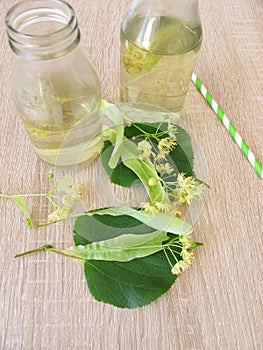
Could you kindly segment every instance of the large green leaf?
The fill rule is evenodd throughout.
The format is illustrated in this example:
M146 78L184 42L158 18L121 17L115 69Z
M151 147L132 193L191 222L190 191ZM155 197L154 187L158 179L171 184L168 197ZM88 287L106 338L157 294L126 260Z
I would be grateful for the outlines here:
M163 252L161 251L152 255L127 262L120 262L93 260L89 260L84 263L84 270L89 290L96 300L122 308L132 308L141 307L149 304L161 296L170 289L177 276L172 275L170 266ZM75 245L85 245L92 242L109 238L111 234L115 237L120 234L134 232L152 232L153 230L138 220L127 215L117 215L119 216L93 214L93 216L85 215L78 218L74 228L74 239ZM106 234L104 234L103 228L107 227ZM180 251L175 252L179 258Z
M122 308L135 308L144 306L151 303L160 297L169 290L175 281L177 276L171 274L170 267L163 252L159 252L150 256L122 263L90 260L84 263L84 270L89 290L96 300Z

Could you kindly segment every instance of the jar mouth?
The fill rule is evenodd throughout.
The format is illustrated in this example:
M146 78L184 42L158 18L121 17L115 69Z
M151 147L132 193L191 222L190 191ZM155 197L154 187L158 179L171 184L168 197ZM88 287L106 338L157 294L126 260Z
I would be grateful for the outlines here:
M40 56L46 54L57 55L67 47L71 47L75 45L79 42L80 35L79 31L77 18L74 9L66 2L62 0L26 0L16 4L7 12L5 20L7 33L10 45L14 52L18 54L26 57L30 51L32 55Z

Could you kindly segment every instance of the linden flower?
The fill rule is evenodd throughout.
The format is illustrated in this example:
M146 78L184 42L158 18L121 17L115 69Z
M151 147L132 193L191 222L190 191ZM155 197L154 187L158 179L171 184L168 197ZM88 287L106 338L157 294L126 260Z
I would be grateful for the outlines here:
M168 203L164 202L155 202L155 206L159 213L160 212L171 213L174 209L172 205Z
M171 270L172 274L177 275L181 274L182 273L187 270L190 266L188 263L183 260L181 260L173 266Z
M144 140L143 140L139 142L137 146L137 149L141 151L150 150L152 150L152 146L151 145L148 141Z
M178 211L176 205L175 207L172 203L162 202L155 202L155 206L158 211L159 212L168 214L174 216L181 216L181 212Z
M158 149L165 153L169 153L176 147L177 143L175 138L173 137L168 137L161 139L158 144Z
M183 248L187 250L192 248L193 247L193 243L190 237L185 235L180 235L179 237L179 241L182 243L183 247Z
M160 59L159 55L154 54L146 51L139 50L138 48L134 47L130 47L123 56L122 61L123 64L127 72L132 75L138 75L149 72L156 65Z
M191 265L194 258L194 254L191 252L188 251L190 250L183 249L181 253L181 254L183 261L185 261L189 266Z
M156 167L155 165L157 172L161 175L166 175L164 174L170 175L174 173L174 169L168 162L166 163L162 163L156 164Z
M56 210L55 211L48 215L48 223L56 222L57 221L64 220L68 218L73 208L71 207L73 206L66 206Z
M168 129L168 131L170 138L174 138L172 139L176 140L176 135L178 132L177 126L176 125L171 123Z
M149 202L144 202L143 204L142 202L140 206L143 211L148 212L152 214L157 214L159 212L155 205Z
M57 184L56 189L62 193L63 194L62 199L62 203L65 205L72 203L81 199L81 197L83 189L83 184L75 184L72 179L68 176L65 177L57 180Z
M152 156L155 156L155 154L152 150L152 146L151 145L148 141L144 140L138 143L137 148L140 151L142 151L142 158L144 159L148 159Z
M77 184L73 186L72 187L72 188L65 192L65 193L62 198L62 201L64 205L66 205L70 203L72 203L81 199L81 197L83 189L83 184Z
M155 206L159 213L160 212L164 212L167 208L167 203L161 202L155 202Z
M166 159L167 154L160 150L160 152L154 157L154 161L155 163L159 163Z
M194 255L191 249L193 247L193 243L190 236L180 235L179 237L179 241L182 245L182 250L180 254L182 258L182 260L181 260L174 265L171 270L172 273L178 275L185 271L186 270L190 267L193 261L194 257Z
M185 173L179 173L177 179L176 183L176 187L174 190L174 194L178 199L178 203L181 204L188 203L186 204L190 205L192 200L195 199L199 199L201 194L203 193L204 185L198 182L195 178L191 177L185 177Z
M143 203L142 202L140 206L143 211L151 213L151 214L164 213L174 216L180 216L181 214L181 212L177 211L177 209L172 203L164 202L155 202L153 203L147 202Z
M56 208L53 212L48 215L48 221L49 223L53 222L67 219L70 215L73 209L73 203L81 199L83 188L83 184L78 184L74 183L72 179L68 176L57 180L54 189L59 193L57 198L61 200L63 206L56 205L55 203Z

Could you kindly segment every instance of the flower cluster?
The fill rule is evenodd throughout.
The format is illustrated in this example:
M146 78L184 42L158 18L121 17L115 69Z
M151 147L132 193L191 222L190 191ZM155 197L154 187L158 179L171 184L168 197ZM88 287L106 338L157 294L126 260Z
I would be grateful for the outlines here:
M175 205L170 202L160 202L156 201L152 203L150 202L144 202L140 204L140 207L143 211L148 212L152 214L163 213L169 214L175 216L179 216L179 218L182 214L177 208Z
M48 215L48 223L54 222L67 219L72 211L74 202L79 201L81 197L83 189L83 184L78 184L74 183L72 179L68 176L57 180L57 182L53 189L52 194L54 190L58 194L57 198L61 199L62 205L59 205L52 200L51 202L55 208L53 212Z
M145 140L143 140L139 142L137 146L137 149L142 152L140 155L140 159L150 159L150 157L155 157L155 153L153 151L152 146L149 141Z
M135 46L130 46L124 54L122 58L122 63L124 66L127 72L131 75L138 75L146 73L151 71L152 68L157 64L160 59L160 56L150 52L145 51L140 49Z
M191 238L186 236L179 236L179 241L178 239L179 246L181 243L181 250L180 257L181 255L181 260L177 261L175 265L173 265L171 270L172 274L178 275L185 271L190 267L192 263L194 258L194 253L193 255L192 249L195 245L191 240Z
M177 128L175 124L171 124L169 128L167 133L160 131L154 134L148 134L146 133L142 135L144 139L138 143L137 148L141 153L139 157L144 160L148 160L152 162L160 176L169 175L173 174L175 170L172 165L168 162L167 157L172 150L177 146L176 138ZM156 141L157 145L152 143L151 137ZM168 136L162 138L162 136L168 134Z
M165 132L158 129L156 133L152 134L142 131L141 137L144 139L138 143L137 148L140 153L139 155L140 159L149 161L155 166L157 178L151 178L147 181L149 186L155 186L156 182L160 181L169 199L164 202L151 202L142 203L140 207L142 210L147 211L153 214L160 212L164 212L172 215L183 216L180 207L185 204L190 205L192 200L199 199L204 189L204 185L191 176L187 176L183 173L176 173L174 167L168 159L169 154L174 150L177 145L177 126L171 123L169 127Z
M31 218L30 211L27 204L26 198L34 197L45 198L53 205L54 211L48 215L48 223L40 224L36 225L39 227L42 227L55 222L67 219L70 215L73 209L74 202L80 200L82 195L83 185L74 183L72 179L68 176L57 180L55 185L54 180L54 174L49 174L48 177L49 178L51 187L49 191L45 193L40 193L18 194L13 195L3 194L0 193L0 198L8 198L14 201L21 209L27 217L26 224L31 229L34 225L33 219Z
M204 184L201 183L191 176L190 177L186 177L184 173L179 173L177 177L176 185L174 190L173 191L175 198L177 198L179 204L181 205L185 203L189 204L190 205L192 200L199 199L204 190Z
M174 134L174 137L168 136L170 137L163 138L159 141L158 146L159 151L160 149L160 153L163 153L165 155L170 153L177 145L176 138Z

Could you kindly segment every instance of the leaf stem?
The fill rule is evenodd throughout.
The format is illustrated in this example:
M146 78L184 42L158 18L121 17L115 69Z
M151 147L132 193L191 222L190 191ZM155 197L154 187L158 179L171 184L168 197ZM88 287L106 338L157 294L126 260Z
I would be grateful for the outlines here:
M12 198L27 197L36 197L47 196L48 193L43 193L45 194L22 194L12 195L0 194L0 197L7 198Z
M42 246L38 248L32 250L19 254L15 255L14 258L17 258L27 255L37 252L50 249L51 248L53 247L50 245L45 245L43 246Z
M67 254L59 250L54 248L51 245L44 250L52 252L65 257L70 258L77 260L85 261L88 259L81 258L73 255Z

